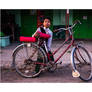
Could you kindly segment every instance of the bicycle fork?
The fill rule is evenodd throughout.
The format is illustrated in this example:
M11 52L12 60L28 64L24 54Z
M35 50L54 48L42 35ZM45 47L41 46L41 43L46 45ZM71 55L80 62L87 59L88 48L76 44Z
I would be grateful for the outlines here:
M71 54L71 59L72 71L72 76L76 78L80 76L80 74L75 68L73 65L74 65L74 60L73 55L75 48L76 50L76 45L75 47L73 47Z

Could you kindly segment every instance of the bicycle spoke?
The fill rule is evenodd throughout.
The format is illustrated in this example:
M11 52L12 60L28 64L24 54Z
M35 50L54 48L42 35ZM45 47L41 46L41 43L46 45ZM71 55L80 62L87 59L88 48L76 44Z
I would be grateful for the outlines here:
M74 70L75 68L80 74L79 78L85 81L87 81L91 79L92 77L92 63L91 58L89 54L86 49L80 46L74 50L73 56L74 60L73 58L74 62L73 60L74 64L74 68L75 66Z
M79 51L79 50L78 48L78 52L82 59L82 61L83 59L86 64L86 61L82 55L83 53Z
M37 49L34 49L32 55L29 57L32 58L37 51Z

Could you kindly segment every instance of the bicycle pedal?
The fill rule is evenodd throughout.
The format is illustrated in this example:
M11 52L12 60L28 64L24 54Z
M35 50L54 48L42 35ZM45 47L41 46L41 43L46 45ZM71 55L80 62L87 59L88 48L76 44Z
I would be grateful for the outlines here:
M76 70L74 71L72 71L72 76L76 78L80 76L80 73Z

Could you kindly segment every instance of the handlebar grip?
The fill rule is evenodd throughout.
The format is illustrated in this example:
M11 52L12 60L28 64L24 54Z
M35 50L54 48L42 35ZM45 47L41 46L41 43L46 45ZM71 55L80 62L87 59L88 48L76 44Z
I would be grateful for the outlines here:
M79 21L81 20L75 20L74 23L76 23L83 24Z

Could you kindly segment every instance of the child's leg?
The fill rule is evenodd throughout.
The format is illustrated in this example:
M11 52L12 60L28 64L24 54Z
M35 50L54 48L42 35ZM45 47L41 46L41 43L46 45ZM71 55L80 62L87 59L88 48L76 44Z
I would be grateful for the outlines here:
M51 51L48 52L49 54L50 61L54 61L54 59L53 55Z
M43 61L42 56L41 58L40 54L38 50L37 62L38 62L42 63ZM41 65L39 64L37 64L35 68L35 72L38 73L40 69Z

